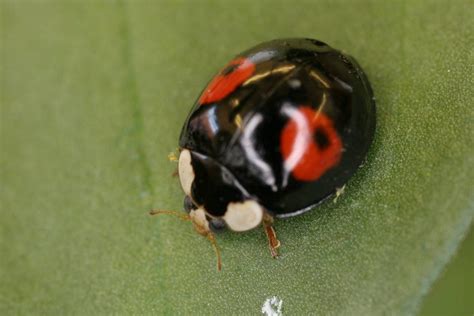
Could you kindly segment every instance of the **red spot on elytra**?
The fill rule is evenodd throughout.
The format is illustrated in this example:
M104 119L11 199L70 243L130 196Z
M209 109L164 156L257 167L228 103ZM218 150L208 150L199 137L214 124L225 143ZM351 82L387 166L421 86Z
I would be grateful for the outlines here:
M285 168L292 173L293 177L301 181L314 181L320 178L324 173L338 164L340 160L342 152L342 142L330 118L321 112L314 111L311 107L303 106L304 107L294 108L286 113L290 115L290 119L283 129L280 138L281 150L285 163Z
M255 64L248 59L240 57L231 61L208 85L199 99L199 104L206 104L219 101L226 97L251 76L255 71Z

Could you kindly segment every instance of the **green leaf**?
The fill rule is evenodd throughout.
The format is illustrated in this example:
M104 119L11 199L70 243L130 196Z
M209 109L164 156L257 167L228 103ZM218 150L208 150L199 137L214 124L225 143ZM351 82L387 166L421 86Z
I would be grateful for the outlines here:
M35 2L4 0L1 4L1 120L0 305L0 314L259 314L265 299L278 296L285 314L413 314L468 229L474 215L473 195L474 173L472 45L474 25L474 8L470 1L390 2L375 1L259 2L252 1L146 2ZM223 272L215 272L215 257L208 242L194 233L190 224L166 217L150 218L146 211L152 207L181 210L183 197L177 179L170 176L176 167L166 156L176 148L180 128L190 107L212 74L235 54L262 41L282 37L308 37L320 39L353 55L367 72L377 99L377 128L375 140L364 167L351 180L336 204L331 201L302 216L277 222L276 229L282 243L280 259L270 258L262 230L243 234L225 233L217 238L223 254Z
M420 316L443 315L470 315L474 310L474 303L471 297L474 290L474 269L472 269L472 262L474 262L474 230L470 229L469 233L460 246L456 254L438 279L434 284L429 294L424 300L420 312Z

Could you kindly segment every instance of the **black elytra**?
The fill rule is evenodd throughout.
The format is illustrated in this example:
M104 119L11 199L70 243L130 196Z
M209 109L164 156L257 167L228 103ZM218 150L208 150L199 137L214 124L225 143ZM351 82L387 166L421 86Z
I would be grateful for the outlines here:
M187 197L187 208L192 208L192 203L204 207L209 218L215 218L220 228L222 223L219 219L224 215L228 204L251 199L258 202L273 217L287 217L303 213L334 193L348 181L362 163L373 140L376 121L373 93L366 75L355 59L319 41L310 39L281 39L260 44L240 54L227 65L208 85L194 105L183 126L179 142L180 148L191 151L193 169L196 176L191 188L191 199Z

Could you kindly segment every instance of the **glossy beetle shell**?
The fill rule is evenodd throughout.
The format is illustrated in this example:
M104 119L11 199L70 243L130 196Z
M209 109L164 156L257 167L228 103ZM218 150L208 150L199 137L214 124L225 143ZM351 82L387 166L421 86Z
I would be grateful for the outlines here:
M195 195L203 196L202 204L211 199L219 199L225 203L234 198L224 191L219 191L225 181L231 189L237 183L244 195L257 201L271 214L279 217L292 216L308 210L343 186L359 167L365 157L373 138L375 127L375 104L372 91L366 76L361 68L353 58L319 41L308 39L285 39L264 43L242 53L230 62L208 85L196 102L183 127L179 145L208 161L213 161L221 171L202 175L199 183L194 184ZM222 175L222 169L233 178L229 181ZM209 214L216 217L223 214Z

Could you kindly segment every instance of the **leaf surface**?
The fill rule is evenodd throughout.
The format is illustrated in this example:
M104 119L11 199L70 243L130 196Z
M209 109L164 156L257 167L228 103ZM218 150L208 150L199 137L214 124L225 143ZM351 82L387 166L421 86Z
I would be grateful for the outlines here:
M467 231L474 215L473 195L474 163L472 50L474 9L470 1L442 2L321 1L305 2L244 1L154 2L51 2L1 1L1 121L0 306L2 314L259 314L266 299L278 296L285 314L412 314ZM223 254L223 272L216 273L214 255L208 242L194 233L190 225L172 218L149 218L146 211L152 207L181 210L183 197L177 179L170 176L176 167L166 156L176 148L181 126L194 100L213 74L235 54L262 41L284 37L309 37L319 39L354 56L366 71L374 89L377 105L377 132L365 165L353 178L335 204L331 200L305 215L277 222L276 229L282 243L280 259L271 260L262 230L243 234L225 233L217 238Z

